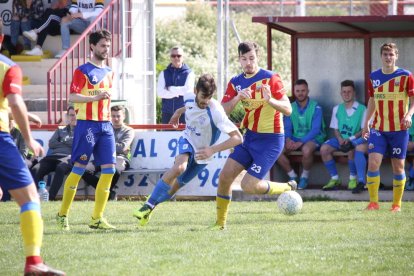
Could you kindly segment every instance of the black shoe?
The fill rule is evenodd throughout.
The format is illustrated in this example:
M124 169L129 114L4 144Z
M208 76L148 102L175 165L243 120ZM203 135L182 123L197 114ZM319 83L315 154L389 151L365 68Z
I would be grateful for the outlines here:
M349 142L345 144L340 146L339 149L341 152L346 153L354 149L356 147L350 142Z
M115 200L116 201L117 200L117 196L115 191L110 191L109 198L107 199L111 200Z
M358 194L364 191L364 188L365 184L361 182L360 181L354 189L352 189L352 194Z

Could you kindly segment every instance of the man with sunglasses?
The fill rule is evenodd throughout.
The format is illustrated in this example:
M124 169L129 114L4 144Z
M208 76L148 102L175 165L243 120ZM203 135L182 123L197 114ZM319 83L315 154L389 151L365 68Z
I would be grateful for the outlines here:
M184 64L184 53L182 47L175 46L170 51L170 58L171 62L166 69L161 72L158 78L157 89L157 94L162 100L162 115L161 124L168 124L172 116L176 110L184 106L183 95L187 93L193 93L194 89L195 75L188 65ZM184 125L185 122L185 117L181 115L179 122Z

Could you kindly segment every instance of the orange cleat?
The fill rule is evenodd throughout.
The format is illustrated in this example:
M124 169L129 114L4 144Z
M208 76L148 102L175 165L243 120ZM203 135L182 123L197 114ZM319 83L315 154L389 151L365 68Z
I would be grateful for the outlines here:
M399 205L395 205L393 204L390 210L393 214L394 213L401 212L401 207Z
M379 210L379 204L376 202L370 202L366 208L365 210L369 211L378 210Z

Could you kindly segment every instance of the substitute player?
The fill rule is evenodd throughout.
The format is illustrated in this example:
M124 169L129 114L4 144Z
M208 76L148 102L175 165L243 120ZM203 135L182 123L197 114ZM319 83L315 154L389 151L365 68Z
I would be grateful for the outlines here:
M105 61L108 57L111 43L111 33L106 30L99 30L90 34L89 39L90 48L92 52L91 61L81 66L75 70L71 86L69 100L73 102L77 115L77 125L75 129L71 158L74 166L65 183L61 208L56 217L58 227L63 230L69 230L68 215L69 209L74 199L79 181L92 154L96 165L101 166L101 173L95 193L95 205L89 227L95 229L113 229L115 227L108 223L103 214L109 195L109 190L113 176L115 172L115 141L113 129L110 119L110 100L113 78L113 73L111 69L105 65Z
M294 180L284 183L270 182L263 179L280 155L284 147L284 138L283 115L291 115L292 108L279 75L270 71L258 68L258 45L253 42L241 42L238 47L239 61L243 69L243 73L232 78L228 84L226 92L222 100L222 104L227 114L231 113L240 100L246 112L242 122L242 127L247 129L243 144L236 147L234 152L228 158L220 175L216 199L217 209L217 220L212 229L221 230L225 228L228 209L231 199L231 186L234 180L243 170L248 170L241 182L241 187L244 192L251 194L279 194L285 191L295 190L297 185Z
M188 93L184 95L184 102L185 106L177 110L171 118L170 123L178 125L180 116L185 112L186 129L183 131L183 135L179 140L179 154L176 158L173 167L167 171L157 183L152 193L144 205L132 214L139 220L139 224L143 226L147 224L150 218L152 211L158 204L170 199L174 195L178 189L182 187L192 180L200 171L204 169L211 160L214 153L231 148L241 143L243 139L241 134L238 129L228 118L223 108L216 100L212 98L216 90L216 85L212 75L206 74L200 77L196 86L196 94L192 93ZM221 143L216 144L221 132L227 133L230 137Z
M412 116L414 112L414 80L411 72L396 66L396 62L398 59L398 50L396 44L392 43L386 43L381 46L380 51L382 63L382 68L371 73L368 86L369 98L367 110L367 115L364 124L363 135L369 136L368 145L369 158L368 163L367 182L367 186L369 193L370 202L366 209L369 210L378 210L379 206L378 191L380 183L380 174L379 170L384 154L388 154L391 158L391 162L393 171L393 203L390 211L398 213L401 209L401 203L406 179L404 166L409 135L408 130L412 124ZM371 129L368 122L372 115L374 118Z
M0 78L1 82L0 89L0 173L0 199L2 189L8 190L20 207L20 225L26 258L26 262L24 271L26 275L65 275L64 272L54 269L44 264L40 255L43 233L43 221L41 215L39 197L32 177L9 132L9 106L14 119L17 123L27 146L32 150L35 156L39 156L43 155L43 150L40 144L34 140L31 134L28 119L27 110L21 95L22 91L22 72L19 66L6 57L0 54ZM2 23L0 19L0 48L4 37L2 30Z

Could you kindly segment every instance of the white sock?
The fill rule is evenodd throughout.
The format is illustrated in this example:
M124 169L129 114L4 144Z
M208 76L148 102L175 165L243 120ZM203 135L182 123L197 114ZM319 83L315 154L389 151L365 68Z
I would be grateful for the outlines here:
M309 176L310 171L308 170L303 170L302 173L301 178L308 178Z

